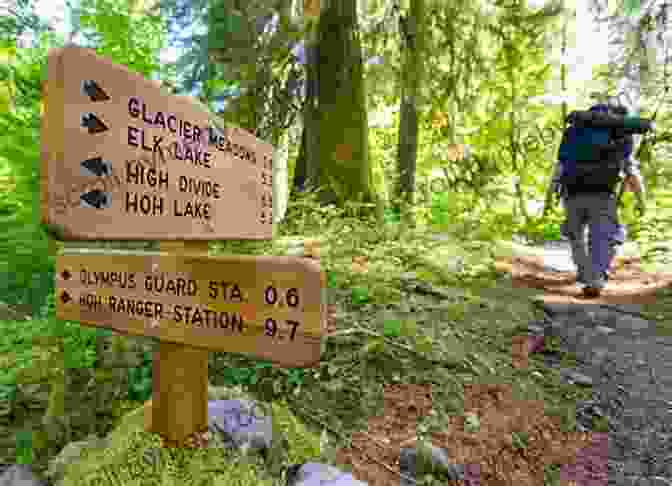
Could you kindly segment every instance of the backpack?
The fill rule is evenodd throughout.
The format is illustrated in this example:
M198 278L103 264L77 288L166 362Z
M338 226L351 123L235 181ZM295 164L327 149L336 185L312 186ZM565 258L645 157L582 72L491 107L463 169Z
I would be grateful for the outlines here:
M579 191L593 192L612 191L620 180L626 158L629 157L632 145L632 136L614 128L595 126L570 117L570 124L565 131L559 151L559 158L562 170L560 180L562 184L568 188L570 192ZM590 111L604 111L599 107L593 107Z

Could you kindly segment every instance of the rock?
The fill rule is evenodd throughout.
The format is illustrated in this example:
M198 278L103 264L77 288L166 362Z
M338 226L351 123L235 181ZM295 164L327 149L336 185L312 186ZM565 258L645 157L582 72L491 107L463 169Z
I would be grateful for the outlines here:
M208 412L209 430L220 433L228 446L255 451L270 449L273 439L273 433L271 419L260 414L255 403L245 400L226 400L208 402Z
M92 435L81 441L72 442L66 445L56 457L50 461L46 474L50 478L59 478L63 476L68 465L80 459L84 451L90 449L103 449L109 445L108 440L100 438L94 435Z
M541 352L544 350L545 340L544 336L534 335L528 335L527 343L528 347L528 352L529 354Z
M536 325L528 325L528 332L534 335L543 335L544 333L544 327Z
M349 473L345 473L334 467L329 465L318 463L305 463L301 465L293 465L288 468L287 477L287 486L318 486L322 485L337 486L365 486L368 484L357 480Z
M437 447L430 443L424 443L418 442L415 448L401 448L399 460L401 473L411 478L416 480L423 475L433 473L438 473L445 474L449 480L454 480L456 481L464 479L465 469L464 465L458 464L451 462L447 453L444 449ZM414 483L402 478L401 485L410 485Z
M644 478L640 476L627 476L623 475L623 480L617 484L627 486L648 486L648 481Z
M47 486L46 481L38 478L32 473L32 468L28 465L17 464L11 466L0 475L0 486Z
M578 372L574 371L568 371L564 370L560 372L567 380L574 384L585 386L592 386L593 382L592 378L588 377L588 376Z

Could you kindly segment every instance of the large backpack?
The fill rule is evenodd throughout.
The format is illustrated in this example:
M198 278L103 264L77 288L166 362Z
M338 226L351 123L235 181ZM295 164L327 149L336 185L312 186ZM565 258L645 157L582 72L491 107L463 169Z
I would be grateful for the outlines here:
M559 151L559 159L562 167L561 182L571 191L612 191L619 181L624 167L625 160L629 155L632 145L632 137L617 129L595 126L575 118L570 118L570 124L565 131ZM589 111L607 111L598 105Z

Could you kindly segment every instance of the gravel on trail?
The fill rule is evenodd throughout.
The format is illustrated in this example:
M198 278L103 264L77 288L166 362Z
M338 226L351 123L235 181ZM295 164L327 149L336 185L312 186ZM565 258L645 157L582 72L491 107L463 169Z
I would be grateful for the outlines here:
M561 350L573 353L576 357L576 367L560 371L563 377L573 383L592 387L592 399L577 404L577 425L581 431L595 430L595 422L607 423L608 446L605 459L609 485L657 486L672 485L672 337L657 334L655 323L645 318L646 302L650 302L652 282L658 288L672 284L671 276L645 274L637 265L637 260L621 260L613 271L605 296L598 300L581 300L574 279L568 247L557 243L548 248L548 258L516 258L512 263L513 278L519 285L543 289L545 293L534 303L544 311L544 319L529 326L529 335L559 338ZM557 368L561 365L552 355L543 357L548 365ZM579 478L575 479L577 486L602 483Z

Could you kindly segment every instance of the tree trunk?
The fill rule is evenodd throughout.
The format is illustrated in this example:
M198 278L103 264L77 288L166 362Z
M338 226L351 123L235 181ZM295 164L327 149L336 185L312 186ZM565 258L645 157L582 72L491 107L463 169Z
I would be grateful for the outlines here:
M301 139L299 151L295 164L292 187L293 192L298 193L302 192L306 189L307 169L306 164L307 159L305 154L307 125L304 121L304 125L301 131Z
M278 144L275 148L273 155L273 174L272 178L273 184L273 223L280 223L284 217L286 211L288 199L288 167L287 163L288 159L289 137L289 133L285 133L281 137Z
M399 180L397 190L397 194L403 205L412 205L414 201L418 140L418 108L423 65L422 61L423 33L425 0L411 0L409 13L400 20L400 28L404 49L404 65L402 69L401 90L400 124L398 138L398 160Z
M511 149L512 161L512 167L514 174L514 188L520 214L523 218L525 225L529 224L529 216L527 210L525 198L522 189L521 176L520 178L521 169L518 163L518 146L516 134L517 128L517 120L515 114L516 103L518 100L518 95L516 83L516 74L513 70L514 68L512 65L509 75L511 86L511 102L510 123L511 127L509 135L510 139L509 141ZM514 215L518 215L514 206Z
M561 90L563 98L561 109L561 121L563 128L567 117L568 108L566 99L567 93L567 70L564 61L566 54L567 48L568 12L563 12L564 19L563 20L561 54L561 70L560 74L561 78ZM545 217L551 208L553 203L554 191L553 185L549 183L546 195L542 217ZM551 170L551 177L555 174L556 162L554 159ZM565 1L563 0L563 9L565 6Z
M318 70L319 54L317 23L319 19L320 5L312 5L316 2L309 3L305 0L302 11L304 23L308 26L308 32L304 43L305 53L305 71L306 75L305 100L302 116L302 126L301 144L295 167L292 186L294 191L299 193L314 187L318 182L318 174L320 161L319 156L319 123L318 94L319 74Z
M561 126L564 127L568 112L567 95L567 70L565 60L567 49L567 41L568 19L567 12L563 12L564 17L563 21L561 53L561 90L563 98L561 109ZM552 184L549 184L547 195L544 207L543 215L546 215L551 206L554 193ZM555 160L553 164L551 175L555 174ZM565 6L565 1L563 0L563 9Z
M321 201L325 203L339 203L356 200L370 202L375 199L368 156L368 128L360 37L358 32L356 0L323 0L318 29L318 90L317 94L319 118L317 122L319 143L316 152L312 151L314 140L307 131L306 143L307 167L310 176L311 168L316 167L316 183L321 186ZM311 120L307 119L306 127L310 125ZM319 165L314 159L319 156Z
M640 112L640 104L642 77L648 75L649 71L647 63L646 50L642 45L642 36L641 23L635 19L631 19L625 24L626 32L626 39L630 39L635 44L636 54L634 64L628 60L624 70L624 76L620 84L627 100L629 107L630 115L638 116ZM642 141L642 135L634 135L632 154L636 154ZM644 195L641 193L636 195L640 202L644 200ZM618 195L619 205L622 193ZM636 224L634 230L637 231L638 225ZM613 51L608 54L612 55Z

